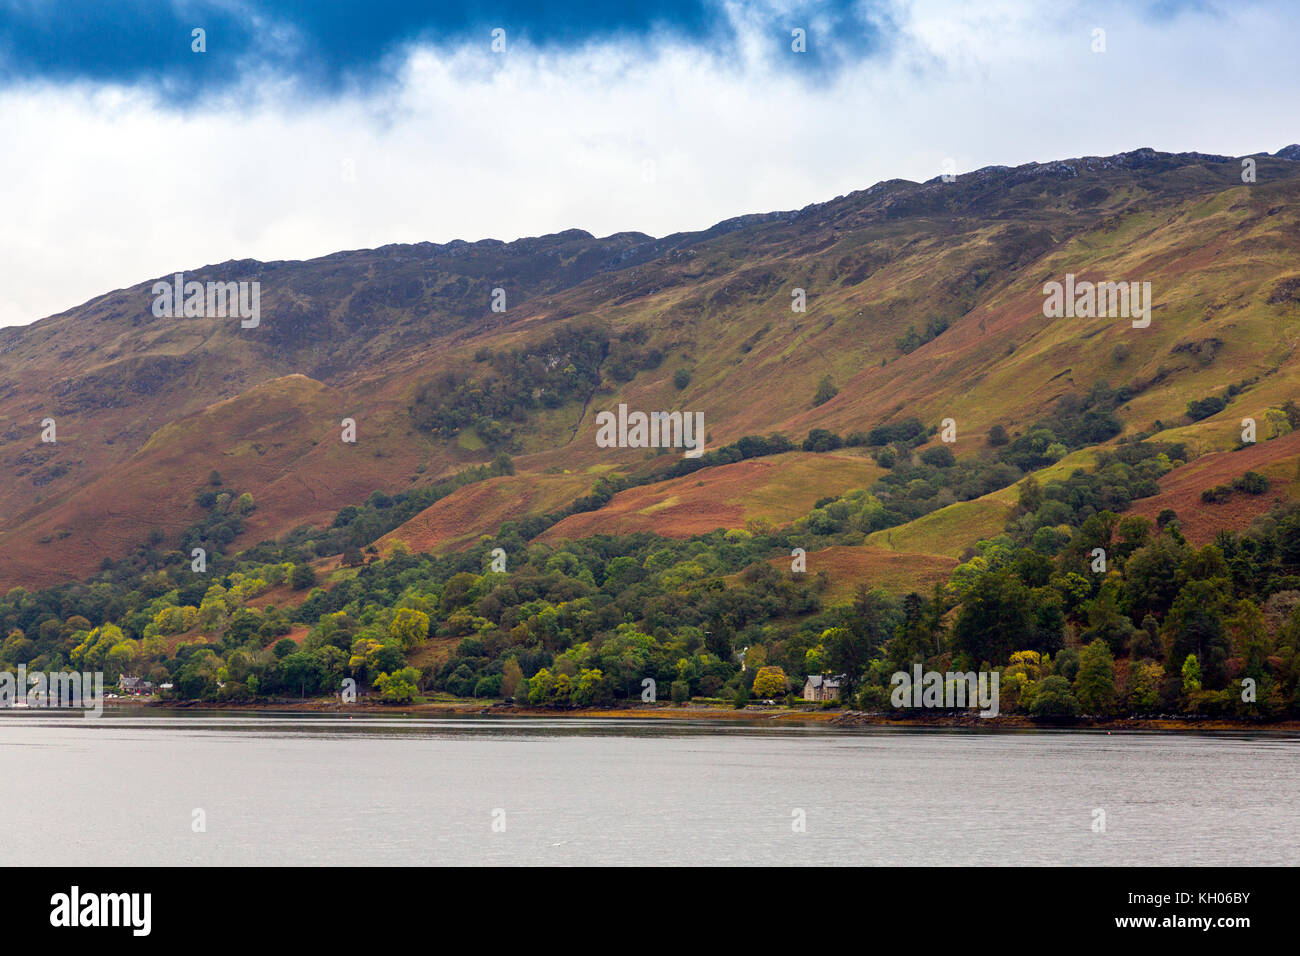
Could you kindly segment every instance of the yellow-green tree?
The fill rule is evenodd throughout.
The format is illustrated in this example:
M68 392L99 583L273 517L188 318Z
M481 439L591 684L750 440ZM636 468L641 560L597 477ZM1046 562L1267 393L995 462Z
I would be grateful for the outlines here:
M401 608L395 614L388 628L389 636L400 640L403 648L409 650L424 642L428 636L430 624L429 616L424 612L408 608Z
M1189 654L1185 659L1181 670L1183 693L1189 696L1198 692L1202 689L1202 674L1198 659L1195 654Z
M130 673L133 663L139 655L139 645L135 640L127 639L114 645L105 655L104 666L109 679L124 674Z
M762 698L770 698L785 695L787 688L787 678L782 668L778 666L765 666L760 669L755 678L752 691L755 696Z
M609 688L600 669L582 669L572 690L571 699L573 704L577 706L589 706L608 703L610 698Z
M158 627L160 634L178 634L189 630L196 624L199 618L199 609L192 606L162 608L154 617L154 622Z
M205 593L200 605L198 615L198 622L205 631L213 631L219 629L223 625L230 610L226 602L227 590L219 584L213 584Z
M387 702L400 703L410 702L416 696L419 673L414 667L405 667L388 674L381 674L375 681L375 687L380 693L381 699Z
M1156 710L1160 702L1160 687L1165 673L1162 665L1154 661L1141 660L1131 663L1129 671L1129 699L1131 707L1139 713L1148 713Z
M528 702L535 705L546 704L552 695L556 680L548 668L541 668L535 676L528 681Z
M502 674L501 692L503 697L515 697L520 688L521 682L525 684L524 688L525 692L527 688L524 680L522 670L516 658L512 656L503 663Z
M103 664L105 656L111 648L124 640L124 633L114 624L105 624L87 633L82 641L71 653L71 659L74 664L90 667L98 667Z

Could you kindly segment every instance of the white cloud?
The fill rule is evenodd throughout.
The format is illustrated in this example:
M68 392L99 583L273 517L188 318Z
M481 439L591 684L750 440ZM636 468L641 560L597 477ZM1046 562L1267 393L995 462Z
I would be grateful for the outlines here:
M655 234L702 228L734 215L803 206L895 177L929 179L950 156L960 170L1136 148L1242 153L1279 147L1300 138L1291 125L1300 84L1290 47L1297 19L1272 7L1238 6L1145 22L1118 4L1085 13L1075 7L1044 16L1041 5L1009 0L978 4L919 0L895 11L900 28L888 55L851 66L826 82L809 84L772 65L749 34L735 56L665 41L594 43L573 51L533 50L514 42L504 59L476 49L425 47L409 50L396 88L313 101L290 96L273 80L226 102L187 112L172 110L145 93L110 88L31 86L0 91L0 325L22 324L153 276L234 258L289 259L398 242L520 238L576 227L601 235L630 229ZM1091 30L1107 30L1107 53L1090 53ZM654 181L645 181L646 159L654 161ZM738 30L755 29L738 14Z

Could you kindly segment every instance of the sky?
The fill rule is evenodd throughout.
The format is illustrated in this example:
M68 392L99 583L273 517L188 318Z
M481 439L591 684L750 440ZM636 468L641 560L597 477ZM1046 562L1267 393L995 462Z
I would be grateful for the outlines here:
M929 180L951 162L956 171L1150 148L1244 155L1300 142L1300 71L1294 62L1300 3L1280 0L1070 2L1066 0L736 0L656 3L499 0L459 4L381 0L0 0L0 326L25 324L146 279L233 259L298 259L401 242L510 239L580 228L599 236L630 230L657 235L700 229L736 215L804 207L892 178Z

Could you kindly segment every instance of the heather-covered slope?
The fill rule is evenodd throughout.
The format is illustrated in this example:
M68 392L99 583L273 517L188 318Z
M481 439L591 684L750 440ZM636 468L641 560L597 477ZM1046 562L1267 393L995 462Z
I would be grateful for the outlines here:
M202 514L194 499L213 470L257 503L233 549L331 520L335 512L370 495L417 489L507 452L524 493L478 514L474 488L463 489L388 536L424 547L451 546L492 531L493 516L557 510L556 502L615 472L643 481L677 457L596 446L594 416L615 406L703 411L711 450L747 436L781 432L798 443L815 427L845 435L916 416L928 427L955 420L957 460L988 454L987 432L999 424L1013 437L1055 414L1059 400L1104 382L1127 391L1114 411L1126 434L1186 443L1190 455L1235 449L1244 416L1258 420L1261 440L1249 453L1251 469L1294 475L1295 443L1263 440L1287 429L1276 410L1300 391L1295 347L1300 325L1300 162L1260 156L1256 183L1242 183L1239 159L1140 150L1116 156L981 170L951 182L891 182L798 211L741 217L703 232L656 239L634 233L596 239L578 230L529 240L385 247L302 262L237 262L197 269L186 278L261 282L261 325L242 330L237 319L164 319L152 315L152 279L24 328L0 331L0 521L0 585L30 587L83 577L157 535L167 547ZM858 449L832 458L799 454L781 463L791 481L805 469L808 492L771 495L770 459L706 470L664 486L641 484L548 530L548 538L640 528L660 511L690 532L766 519L783 524L818 499L872 483L882 471ZM1069 274L1089 280L1150 282L1155 306L1148 329L1119 318L1045 318L1042 287ZM880 533L873 543L904 553L958 555L1006 517L969 501ZM1161 480L1161 492L1181 502L1198 491L1194 461ZM1227 507L1189 524L1199 539L1244 517ZM1231 397L1225 408L1193 424L1186 404L1212 396ZM44 418L57 421L57 445L39 441ZM339 440L342 419L357 421L357 443ZM823 377L839 391L814 405ZM990 492L1010 511L1016 488ZM494 288L505 290L505 312L491 311ZM808 310L790 310L800 288Z

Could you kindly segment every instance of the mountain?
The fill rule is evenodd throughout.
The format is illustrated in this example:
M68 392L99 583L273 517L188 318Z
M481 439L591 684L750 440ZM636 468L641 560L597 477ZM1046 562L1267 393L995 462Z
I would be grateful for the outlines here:
M980 170L947 181L891 181L795 211L743 216L702 231L657 238L630 232L599 239L579 230L510 242L395 245L301 261L235 261L184 270L186 280L260 283L260 320L156 317L152 278L25 327L0 330L0 530L0 586L33 588L87 577L141 547L172 548L207 512L200 493L214 487L251 495L255 504L224 549L233 551L304 528L328 529L343 508L424 489L508 454L510 470L454 490L394 527L377 527L376 547L456 548L495 532L503 521L550 513L543 540L646 529L670 536L802 519L821 501L884 478L877 445L785 451L676 474L681 454L597 447L595 414L616 408L702 411L710 451L749 436L783 433L798 447L813 428L845 436L917 418L927 430L953 419L957 462L991 462L990 428L1001 425L1012 442L1094 398L1120 423L1116 434L1062 443L1063 460L1039 470L1062 476L1127 438L1184 444L1185 456L1134 509L1152 517L1173 506L1194 542L1243 524L1296 491L1300 449L1283 408L1300 390L1300 145L1252 158L1256 181L1243 183L1243 158L1150 150ZM901 584L930 579L1012 518L1023 477L989 466L977 491L941 487L924 513L881 529L843 557L844 574L891 573ZM1151 325L1136 329L1128 318L1045 317L1045 283L1083 281L1151 283ZM1270 477L1270 493L1203 508L1199 493L1253 470ZM599 479L618 475L597 507L571 508ZM1260 441L1239 451L1243 418L1257 421ZM343 419L355 421L357 442L341 441ZM43 420L54 419L57 441L42 442ZM937 434L909 451L941 446ZM802 289L807 311L791 311Z

